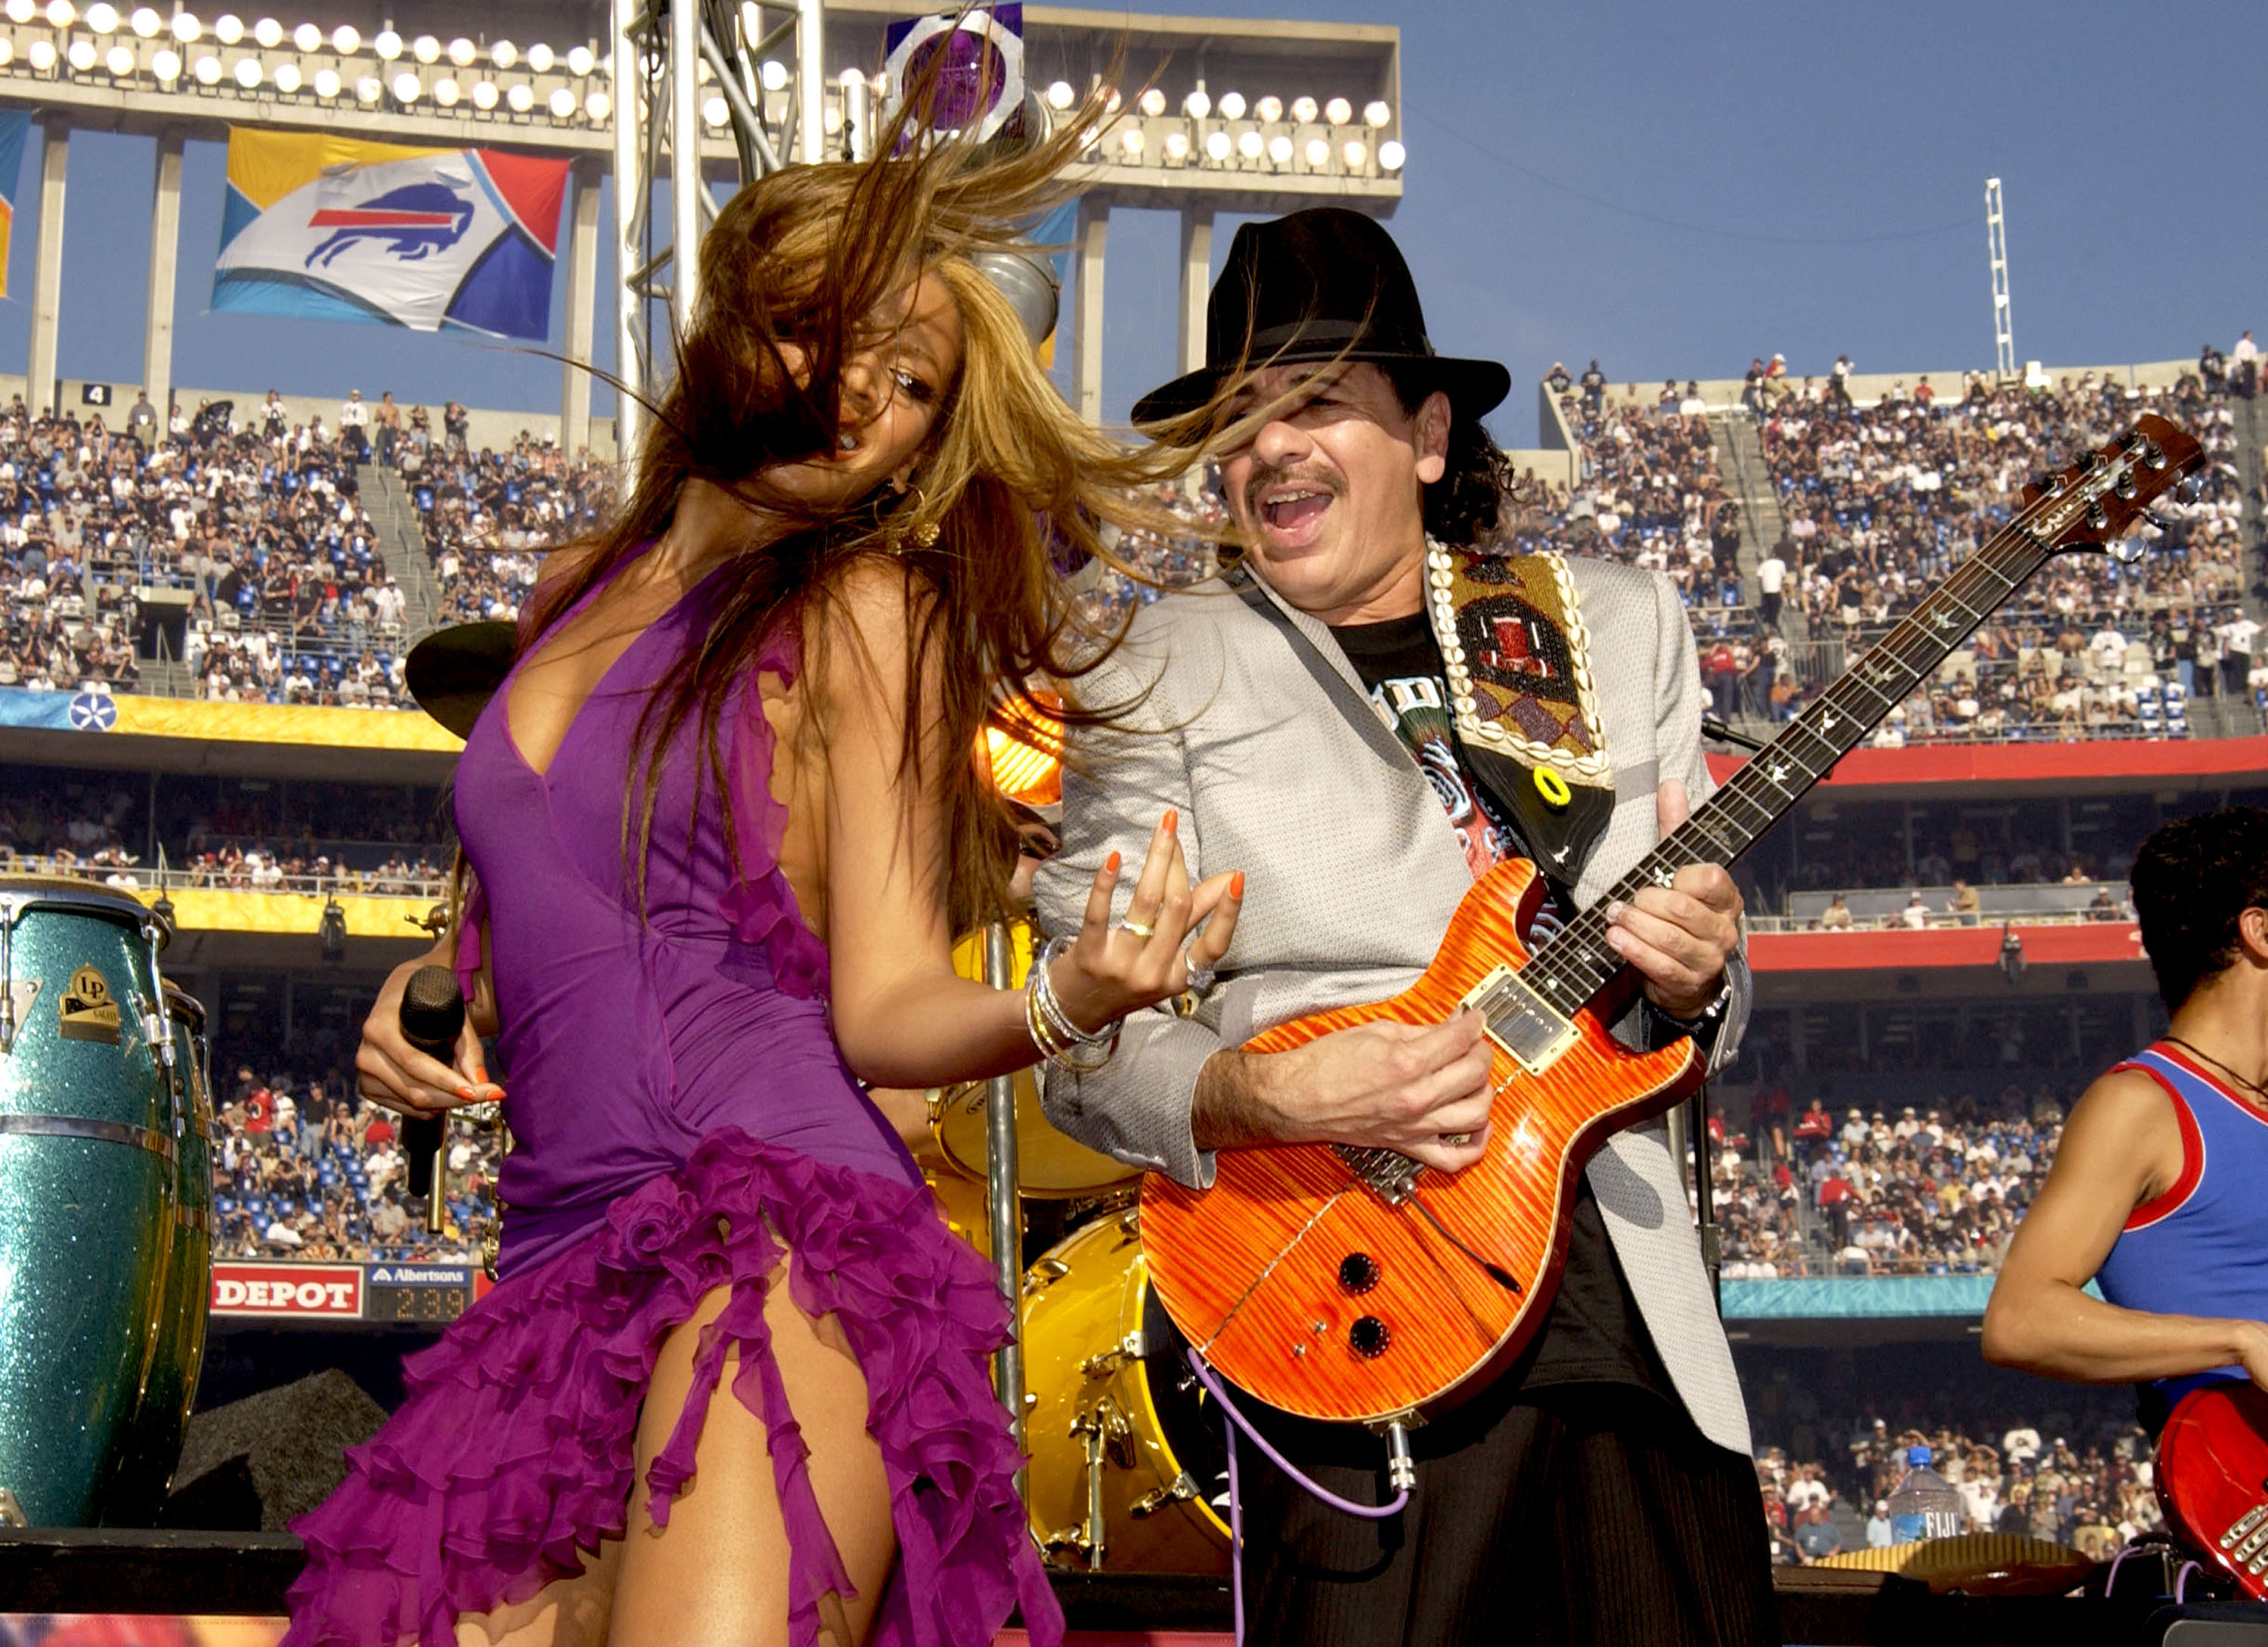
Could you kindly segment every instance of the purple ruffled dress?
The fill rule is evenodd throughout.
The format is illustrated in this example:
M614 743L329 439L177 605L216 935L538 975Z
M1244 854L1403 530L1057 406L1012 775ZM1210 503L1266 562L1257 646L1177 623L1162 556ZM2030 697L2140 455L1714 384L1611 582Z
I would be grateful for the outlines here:
M714 575L634 642L606 674L541 776L513 746L500 689L468 738L455 783L460 832L482 886L516 1145L500 1173L504 1214L498 1285L406 1367L409 1395L325 1505L297 1524L308 1563L291 1590L288 1647L453 1644L455 1617L525 1600L626 1530L632 1492L644 1490L657 1526L693 1474L699 1432L730 1349L740 1355L731 1393L765 1423L791 1546L791 1640L815 1641L821 1596L851 1588L813 1490L763 1318L768 1284L786 1249L792 1299L808 1317L836 1314L870 1387L869 1430L882 1448L901 1555L871 1639L887 1647L987 1647L1016 1602L1040 1642L1058 1641L1062 1625L1012 1482L1019 1460L987 1370L1006 1316L988 1265L948 1232L908 1153L844 1068L827 1023L827 952L804 925L777 863L786 813L770 791L772 737L752 680L736 691L724 718L742 869L734 873L713 783L696 797L691 729L665 769L654 813L644 925L623 868L622 798L640 709L669 660L705 630ZM700 1339L691 1398L642 1483L632 1481L640 1407L664 1337L720 1286L730 1301ZM769 647L761 669L792 679L794 647L784 638ZM460 967L477 969L477 923L468 919Z

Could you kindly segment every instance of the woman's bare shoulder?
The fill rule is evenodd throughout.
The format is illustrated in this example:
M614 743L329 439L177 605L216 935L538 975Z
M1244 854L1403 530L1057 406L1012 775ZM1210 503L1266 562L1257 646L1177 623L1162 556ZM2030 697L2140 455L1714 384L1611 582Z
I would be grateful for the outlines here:
M586 567L600 551L601 545L596 541L582 540L554 547L541 553L534 588L542 589Z
M830 691L864 691L866 673L902 673L914 635L924 621L937 592L919 572L902 562L878 555L860 557L838 573L805 609L806 636L819 640Z

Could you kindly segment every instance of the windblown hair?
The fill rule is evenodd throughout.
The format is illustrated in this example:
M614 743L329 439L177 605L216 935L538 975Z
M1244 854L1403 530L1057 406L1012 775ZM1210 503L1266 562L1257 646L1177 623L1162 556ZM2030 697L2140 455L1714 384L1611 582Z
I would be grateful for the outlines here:
M541 586L521 629L523 653L578 599L664 533L688 482L706 480L792 528L760 541L751 513L749 544L721 582L711 623L659 684L638 727L644 767L627 778L623 842L642 901L662 764L688 723L698 727L702 784L719 790L736 864L740 849L718 732L727 694L751 672L769 637L789 628L800 638L804 680L824 679L823 650L849 575L879 564L903 570L908 711L899 770L909 823L918 797L934 796L946 821L932 872L956 933L1007 912L1017 838L1007 811L977 767L976 739L1045 680L1071 680L1099 663L1116 637L1084 629L1057 564L1092 556L1115 565L1108 526L1171 522L1136 495L1181 471L1188 454L1123 445L1083 424L1049 382L1013 309L973 261L983 253L1019 251L1017 227L1064 193L1058 177L1108 117L1100 95L1061 118L1052 135L1021 152L987 152L964 138L917 142L933 83L915 86L869 162L798 165L750 183L725 205L700 246L698 307L640 451L634 489L608 528L577 545L573 569ZM959 308L964 349L902 502L886 484L840 509L815 508L784 494L766 471L833 453L843 419L846 365L888 340L891 304L925 275L943 283ZM824 707L813 693L804 724L826 746ZM1101 718L1073 709L1057 718Z
M1454 549L1501 549L1513 526L1506 511L1525 510L1533 501L1506 454L1496 445L1480 420L1452 414L1442 478L1423 487L1422 523L1427 535ZM1300 404L1304 391L1295 385L1261 406L1233 410L1237 385L1248 375L1278 363L1247 352L1245 365L1222 372L1217 391L1204 404L1147 426L1161 442L1214 457L1246 440L1269 418L1285 414ZM1440 384L1425 361L1370 361L1387 377L1403 415L1413 417ZM1351 351L1313 364L1317 374L1360 359ZM1234 548L1245 547L1241 533L1231 526L1221 533L1222 540Z
M2201 983L2224 971L2237 961L2240 916L2247 908L2268 908L2268 809L2237 806L2170 822L2149 835L2137 854L2130 881L2144 948L2153 965L2161 996L2169 1011L2177 1011Z

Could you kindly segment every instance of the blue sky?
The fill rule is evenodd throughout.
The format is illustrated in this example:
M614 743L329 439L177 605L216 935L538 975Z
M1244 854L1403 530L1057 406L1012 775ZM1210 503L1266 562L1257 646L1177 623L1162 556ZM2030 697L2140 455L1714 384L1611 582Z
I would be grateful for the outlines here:
M1796 372L1818 371L1846 349L1863 370L1913 371L1990 364L1992 336L1982 202L1984 178L1999 174L2006 191L2017 355L2064 365L2176 357L2268 323L2268 219L2258 196L2268 11L2255 0L2198 0L2169 8L2093 3L1867 6L1749 0L1729 6L1594 0L1547 6L1491 0L1145 1L1145 11L1401 24L1408 189L1391 225L1412 262L1438 347L1504 360L1519 386L1491 423L1506 445L1534 440L1533 380L1556 358L1577 371L1594 354L1615 379L1738 375L1752 356L1784 350ZM219 218L221 149L193 143L187 154L175 378L185 385L247 384L323 394L392 386L401 398L545 409L558 403L556 364L479 344L384 330L204 312ZM147 140L78 133L72 143L62 371L131 383L140 369L151 145ZM1173 373L1175 228L1170 215L1118 211L1109 241L1105 415L1121 419L1138 393ZM37 135L26 153L6 303L0 303L0 370L24 370L38 172Z

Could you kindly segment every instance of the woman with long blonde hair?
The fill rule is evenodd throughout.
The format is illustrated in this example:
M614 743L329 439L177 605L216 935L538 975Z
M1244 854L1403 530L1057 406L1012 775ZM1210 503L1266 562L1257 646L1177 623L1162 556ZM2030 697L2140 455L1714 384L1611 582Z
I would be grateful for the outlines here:
M1018 1460L985 1364L1006 1318L987 1266L948 1234L902 1143L860 1088L974 1081L1049 1056L1091 1063L1123 1014L1177 993L1227 946L1241 882L1189 884L1171 814L1162 817L1123 923L1110 923L1116 861L1098 878L1087 925L1013 994L957 978L951 937L1006 908L1016 837L973 758L978 733L1028 681L1075 676L1086 644L1050 555L1101 548L1104 526L1177 460L1123 448L1081 425L1040 371L1013 311L974 260L1005 246L1076 150L1090 111L1022 157L980 165L959 148L775 173L733 198L701 246L701 302L619 519L600 537L552 554L524 614L517 662L467 740L454 804L475 887L452 936L394 974L365 1026L358 1062L364 1096L414 1114L499 1096L519 1145L504 1167L500 1283L409 1367L409 1396L328 1504L299 1524L309 1562L294 1592L291 1643L989 1643L1014 1603L1042 1642L1061 1631L1012 1482ZM426 961L455 967L472 1011L453 1069L409 1045L398 1020L405 980ZM500 1036L509 1094L481 1068L479 1033Z

